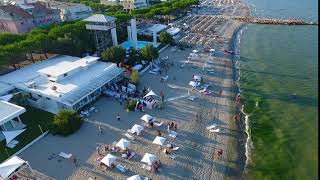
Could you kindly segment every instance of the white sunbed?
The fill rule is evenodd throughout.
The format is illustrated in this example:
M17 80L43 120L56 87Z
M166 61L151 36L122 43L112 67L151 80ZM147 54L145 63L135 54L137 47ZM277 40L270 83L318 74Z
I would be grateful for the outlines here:
M192 96L188 97L189 100L194 101L196 97L195 96Z
M210 129L209 131L215 133L217 133L221 130L219 129Z
M154 126L155 125L159 127L164 123L162 122L158 123L154 122Z
M64 158L69 159L72 155L70 152L69 154L62 152L61 151L58 155Z
M126 172L127 170L128 169L124 166L120 164L119 164L115 167L122 172Z
M175 139L177 135L177 132L173 131L171 131L169 135L171 137Z
M171 150L175 151L179 149L179 148L180 147L176 147Z
M143 164L141 168L149 171L151 170L151 166L149 166L145 164Z
M127 133L125 133L124 136L125 136L131 140L132 140L136 139L131 135Z
M157 75L159 73L152 71L147 71L151 74L153 74Z
M205 128L208 130L213 129L217 127L217 124L215 123Z

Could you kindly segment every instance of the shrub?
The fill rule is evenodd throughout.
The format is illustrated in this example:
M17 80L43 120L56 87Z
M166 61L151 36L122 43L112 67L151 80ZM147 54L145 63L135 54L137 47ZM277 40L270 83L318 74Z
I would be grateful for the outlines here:
M169 33L165 32L161 32L159 38L160 42L163 44L170 44L174 42L174 39L173 38Z
M130 81L132 84L137 85L139 82L139 72L133 70L130 76Z
M54 120L53 121L52 126L50 129L53 134L57 134L65 136L69 135L77 131L81 126L83 121L77 112L70 110L63 110L58 113L58 114L54 116Z
M133 100L129 100L126 104L125 107L127 112L128 111L134 111L135 109L135 108L137 101Z
M13 96L11 100L11 102L20 106L26 106L28 104L27 100L29 96L28 94L24 93L15 93L17 94L13 94Z

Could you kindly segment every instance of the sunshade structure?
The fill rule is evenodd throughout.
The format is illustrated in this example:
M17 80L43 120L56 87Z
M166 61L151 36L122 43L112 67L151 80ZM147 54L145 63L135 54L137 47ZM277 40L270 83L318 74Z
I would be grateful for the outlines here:
M166 139L166 138L160 136L156 136L156 137L153 142L155 144L157 144L161 146L163 145Z
M157 157L154 155L147 153L146 152L144 156L141 161L141 162L148 163L146 164L151 165L156 161Z
M3 135L4 135L6 140L6 144L8 144L16 137L26 130L27 129L21 129L23 130L8 131L2 131Z
M131 128L131 133L135 133L139 134L144 128L143 126L136 124Z
M126 150L127 146L128 147L130 143L131 142L123 138L121 138L117 144L115 146L119 147L123 150Z
M194 75L193 79L197 81L201 81L202 78L200 77L202 76Z
M154 121L154 117L151 116L147 114L146 114L142 116L141 119L142 120L148 123L149 122L150 122Z
M192 81L190 81L189 84L190 86L197 87L199 85L198 82Z
M159 95L155 94L151 89L143 98L151 96L157 96Z
M25 165L29 166L29 169L30 167L32 173L33 173L30 165L25 161L17 156L14 156L0 164L0 179L6 179L12 175L18 169L24 166Z
M100 162L108 166L112 166L111 165L117 158L118 157L111 155L110 153L106 155Z
M138 175L134 175L132 176L126 179L129 180L141 180L141 177Z

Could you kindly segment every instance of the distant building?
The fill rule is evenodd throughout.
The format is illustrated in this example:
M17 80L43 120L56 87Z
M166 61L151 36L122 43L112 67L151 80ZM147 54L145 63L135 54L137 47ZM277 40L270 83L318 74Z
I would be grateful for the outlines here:
M101 5L102 4L109 5L122 5L122 3L120 3L120 0L100 0Z
M42 1L46 6L47 7L51 9L56 9L60 10L60 16L62 21L69 21L83 19L88 17L92 14L92 10L91 7L81 4L75 3L61 2L57 1L53 1L49 0L50 1Z
M138 9L143 8L148 6L149 4L148 0L120 0L120 4L121 2L123 6L123 9L126 11L130 11L134 9Z
M88 56L83 58L62 55L58 55L47 60L27 66L15 71L2 76L0 76L0 82L4 83L15 88L16 90L30 94L28 101L30 105L45 110L49 112L56 113L63 109L79 110L84 106L93 101L107 89L112 84L119 81L123 78L123 69L118 68L116 64L98 61L99 57Z
M47 25L54 23L58 23L61 21L59 16L60 12L59 10L54 10L47 8L39 2L34 3L18 4L14 5L10 4L0 6L0 32L23 33L27 33L35 27Z

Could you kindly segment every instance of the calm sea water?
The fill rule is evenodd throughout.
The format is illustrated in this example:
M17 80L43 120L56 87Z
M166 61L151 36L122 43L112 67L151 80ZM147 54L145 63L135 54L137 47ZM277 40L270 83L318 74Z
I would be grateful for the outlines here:
M318 27L306 26L283 26L261 25L248 25L243 30L240 43L241 81L242 98L245 104L245 111L249 116L249 122L253 147L251 156L252 160L252 164L248 167L249 172L246 179L318 179L318 49ZM309 0L305 1L297 0L249 0L253 15L266 17L287 18L299 18L314 22L317 18L317 0Z

